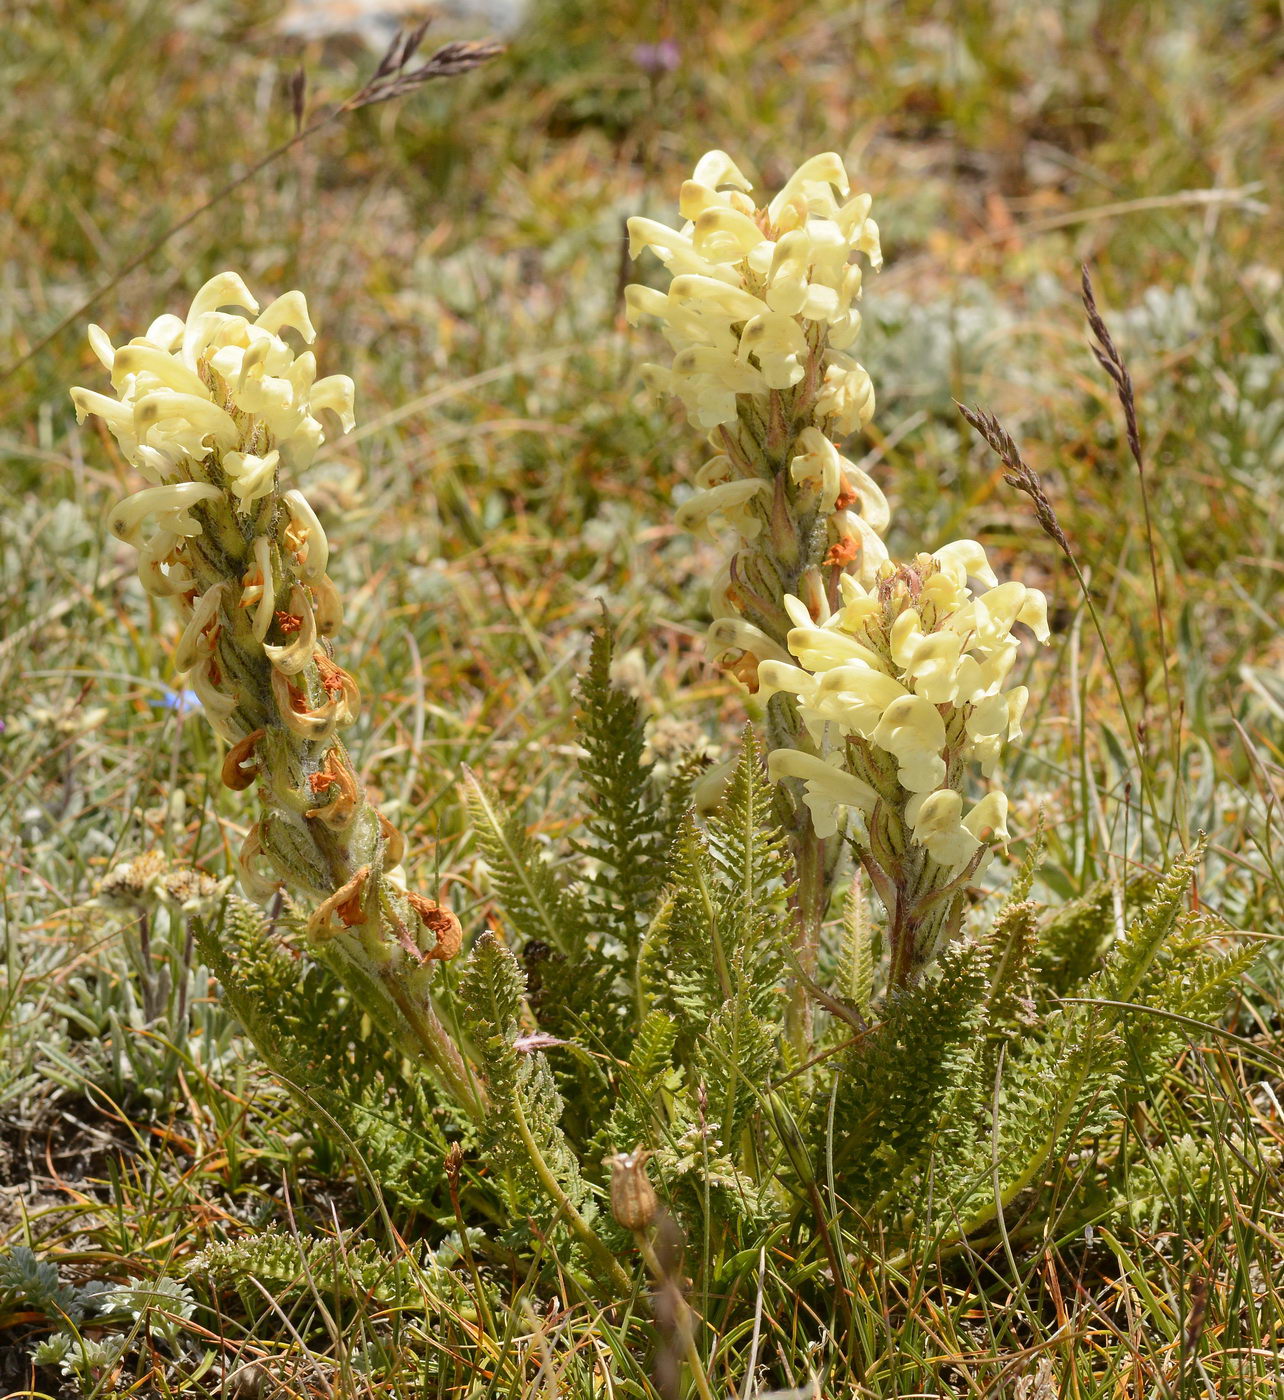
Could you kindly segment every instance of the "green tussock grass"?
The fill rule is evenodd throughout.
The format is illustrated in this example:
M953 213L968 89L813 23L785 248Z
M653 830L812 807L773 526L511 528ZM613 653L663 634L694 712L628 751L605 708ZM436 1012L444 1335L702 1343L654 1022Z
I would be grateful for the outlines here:
M76 426L66 387L100 381L79 322L97 320L118 341L228 267L263 289L304 288L320 331L320 368L357 379L358 427L309 474L348 607L342 655L367 696L353 758L407 839L421 888L446 887L470 937L498 918L467 810L465 765L505 795L540 849L565 849L576 683L604 602L661 760L694 741L727 758L745 717L741 694L707 665L701 639L715 550L675 531L672 498L702 460L699 437L636 382L653 340L623 323L624 217L672 215L678 183L708 147L723 146L768 190L807 153L836 148L875 196L888 268L866 282L861 356L879 391L868 465L891 499L893 555L970 535L1053 602L1054 648L1034 660L1028 738L1005 762L1019 845L1045 813L1041 899L1073 900L1105 878L1156 870L1168 848L1208 832L1199 903L1263 950L1221 1027L1184 1027L1191 1044L1140 1114L1049 1173L1053 1224L1030 1228L1019 1203L968 1247L879 1248L878 1221L834 1226L851 1304L817 1309L816 1262L778 1230L747 1251L700 1260L696 1342L714 1394L1013 1397L1277 1396L1284 1371L1284 1226L1280 1206L1284 724L1284 322L1280 313L1281 15L1260 4L934 3L539 3L506 54L476 74L348 115L241 185L120 280L119 268L294 131L286 77L302 63L314 106L356 90L376 60L357 45L291 46L275 34L271 4L27 1L0 33L0 392L0 1252L26 1246L59 1271L44 1311L0 1277L0 1381L14 1394L654 1397L668 1346L637 1296L609 1311L491 1245L506 1222L485 1217L484 1163L465 1162L453 1202L440 1163L442 1127L424 1121L420 1201L390 1197L356 1144L259 1061L179 924L146 928L92 898L111 864L154 848L223 879L249 820L243 800L216 783L217 741L171 704L173 620L136 586L131 555L100 528L130 478L107 433ZM1060 557L953 402L996 411L1041 475L1091 586L1104 646ZM1083 262L1135 382L1148 473L1138 478L1113 390L1091 359L1077 287ZM71 1378L29 1359L90 1283L123 1290L78 1331L127 1344ZM1083 1182L1135 1142L1137 1209L1084 1209ZM261 1241L260 1285L217 1267L219 1247ZM648 73L633 49L675 39L678 67ZM360 1080L368 1026L356 1025L344 1072ZM1119 695L1127 699L1146 778L1138 785ZM43 338L93 295L74 329Z

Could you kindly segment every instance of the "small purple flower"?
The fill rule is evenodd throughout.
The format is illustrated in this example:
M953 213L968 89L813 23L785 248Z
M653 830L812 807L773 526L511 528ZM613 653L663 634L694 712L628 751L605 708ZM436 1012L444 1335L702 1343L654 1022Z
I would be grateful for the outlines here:
M671 72L678 67L680 60L680 51L678 45L673 40L664 40L654 43L643 43L635 45L632 52L633 58L638 67L649 73L658 73Z

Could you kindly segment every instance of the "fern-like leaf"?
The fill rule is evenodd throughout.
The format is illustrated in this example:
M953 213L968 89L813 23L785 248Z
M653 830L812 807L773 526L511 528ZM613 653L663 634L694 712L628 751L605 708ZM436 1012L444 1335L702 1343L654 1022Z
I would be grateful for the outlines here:
M576 843L576 849L592 858L595 867L585 890L586 913L593 930L611 935L632 956L664 875L663 815L650 764L644 761L645 719L637 699L613 684L610 672L615 639L608 621L593 636L588 667L580 683L578 727L582 753L579 766L586 805L585 838Z
M219 979L224 997L267 1062L290 1084L313 1115L319 1145L342 1159L355 1147L382 1189L411 1207L428 1210L442 1206L441 1163L448 1145L438 1110L452 1107L436 1103L430 1080L413 1072L399 1045L353 1008L352 1003L323 966L292 953L271 930L260 909L231 894L213 920L194 924L200 955ZM461 1115L455 1125L466 1128Z
M745 727L740 755L718 810L707 822L707 847L715 875L714 890L720 956L730 970L730 994L746 998L747 1011L774 1024L780 1009L780 994L792 932L792 916L786 903L794 885L785 839L774 818L775 789L767 778L761 743L751 727Z
M1260 947L1252 944L1236 949L1224 950L1206 944L1190 962L1180 970L1176 992L1165 994L1164 1004L1176 1013L1198 1019L1206 1019L1222 1015L1234 990L1262 956Z
M1092 979L1091 994L1121 1002L1129 1002L1137 991L1165 939L1169 935L1188 896L1193 876L1203 850L1202 839L1191 852L1175 860L1156 886L1152 896L1108 954L1102 972Z
M875 934L860 873L854 876L844 903L842 934L836 971L836 995L850 1004L864 1017L868 1016L873 995L874 971L874 944Z
M973 1135L979 1090L977 1070L983 1042L978 1036L986 987L986 961L983 950L975 944L958 944L946 949L939 959L937 977L899 993L885 1009L884 1019L842 1057L836 1120L846 1128L835 1155L840 1156L856 1201L869 1205L881 1195L896 1192L898 1183L924 1166L941 1124L948 1118L968 1135Z
M980 1229L1015 1200L1018 1195L1036 1183L1050 1162L1064 1154L1073 1140L1102 1131L1117 1114L1117 1091L1123 1047L1109 1019L1090 1007L1073 1007L1054 1013L1040 1035L1029 1039L1024 1051L1005 1060L1000 1103L997 1112L998 1142L982 1142L988 1159L982 1184L978 1184L976 1200L985 1202L974 1208L966 1227L969 1233ZM991 1162L998 1165L998 1193L988 1178Z
M785 852L785 838L772 816L776 791L767 778L761 743L752 727L746 726L742 734L741 754L725 790L719 810L707 820L708 847L723 890L730 896L725 902L731 918L752 920L757 913L781 904L790 884L789 862Z
M986 1030L992 1040L1007 1040L1020 1028L1028 1029L1034 1023L1035 1011L1030 963L1038 937L1038 906L1031 901L1022 900L1004 905L984 942L988 988L986 995Z
M268 1286L273 1297L314 1290L325 1298L342 1298L365 1304L374 1301L385 1306L424 1305L423 1282L449 1283L444 1271L434 1267L430 1254L417 1264L407 1257L395 1259L380 1251L370 1239L338 1239L307 1236L293 1237L271 1229L236 1240L210 1244L190 1262L189 1273L205 1276L219 1288L238 1287L252 1279Z
M544 1053L519 1046L520 1013L525 984L518 960L489 930L478 939L470 955L459 987L466 1021L487 1081L490 1106L484 1127L486 1162L506 1183L513 1212L546 1219L559 1202L550 1193L549 1176L573 1207L581 1207L587 1196L577 1161L559 1125L563 1104Z
M729 1000L713 1017L699 1044L696 1065L708 1105L707 1118L715 1125L719 1142L726 1145L734 1143L748 1113L757 1102L759 1090L775 1077L773 1071L778 1061L780 1038L778 1031L759 1017L749 996L743 993Z
M513 931L524 939L543 941L567 956L580 953L585 933L582 912L567 887L543 857L518 817L505 813L496 794L480 777L466 768L468 798L479 847L488 864L497 900Z
M673 1055L678 1036L678 1025L666 1012L657 1010L647 1015L638 1032L632 1053L617 1075L615 1102L608 1120L596 1138L590 1156L602 1157L654 1145L658 1127L664 1123L666 1115L665 1099L679 1087L682 1075L673 1068Z
M672 853L670 870L671 894L662 933L667 956L661 961L654 933L647 934L650 965L659 975L658 1002L675 1016L687 1031L687 1040L704 1028L734 990L717 874L706 843L693 814L688 814Z

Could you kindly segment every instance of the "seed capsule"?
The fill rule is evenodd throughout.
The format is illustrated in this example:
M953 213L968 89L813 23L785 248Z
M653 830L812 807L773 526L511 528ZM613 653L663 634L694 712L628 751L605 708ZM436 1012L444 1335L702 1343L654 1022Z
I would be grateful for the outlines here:
M658 1198L647 1174L645 1164L651 1153L640 1148L632 1153L616 1154L612 1159L612 1172L610 1188L610 1200L612 1215L621 1227L634 1232L643 1230L652 1223L659 1210Z

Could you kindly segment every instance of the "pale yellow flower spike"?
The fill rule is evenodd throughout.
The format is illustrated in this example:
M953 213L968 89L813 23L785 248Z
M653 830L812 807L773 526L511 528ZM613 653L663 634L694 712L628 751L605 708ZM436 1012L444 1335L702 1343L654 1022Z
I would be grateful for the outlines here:
M222 779L236 791L257 785L262 810L244 840L237 864L242 887L250 899L267 900L282 887L321 906L310 922L357 999L376 1002L368 1009L427 1052L459 1102L477 1108L481 1094L431 1007L425 975L433 960L457 951L457 920L434 904L387 877L404 852L404 841L368 802L336 733L359 713L357 684L330 657L330 643L342 620L341 594L327 573L329 546L316 514L297 487L282 491L282 476L307 466L326 439L325 418L346 432L354 426L352 380L343 374L317 380L313 352L296 353L285 332L311 343L317 338L302 292L288 291L262 310L238 274L225 271L199 289L185 318L160 316L141 337L117 348L97 326L90 329L90 345L110 375L116 398L83 389L71 391L78 418L99 414L146 485L110 511L109 532L138 549L139 580L150 594L175 597L185 624L174 659L217 733L233 747Z
M780 595L793 592L812 605L827 596L836 601L838 576L849 572L870 581L887 555L878 537L888 524L887 502L867 473L841 453L834 440L865 426L874 411L873 389L866 371L846 353L859 329L860 271L850 259L858 250L880 265L877 230L868 218L869 196L851 196L850 180L840 157L831 151L806 160L764 210L754 206L749 182L725 151L704 155L681 191L679 208L687 223L678 230L641 216L629 220L630 255L650 248L671 277L666 294L637 284L625 290L629 320L657 317L674 354L669 364L644 367L644 376L657 391L677 395L717 452L677 511L678 525L705 536L730 530L737 538L732 587L720 591L719 606L727 604L782 647L788 627ZM719 636L710 640L733 674L755 689L764 651L732 652Z
M803 969L814 972L828 886L839 851L834 811L870 789L824 759L823 740L786 700L795 676L790 638L837 609L844 577L872 583L888 555L879 536L888 524L887 502L864 470L841 451L841 440L862 428L875 412L871 379L849 353L859 333L862 274L852 258L861 252L875 268L882 260L868 196L853 193L841 156L829 151L805 161L764 208L751 197L751 184L727 153L715 149L702 157L679 193L679 212L686 222L676 229L648 217L628 220L630 256L651 250L667 278L667 291L635 284L625 290L628 320L657 319L673 354L667 363L643 366L643 380L657 393L677 395L695 426L708 434L713 454L677 503L677 525L705 538L730 537L730 553L713 581L708 649L727 674L767 699L767 748L793 756L775 760L773 771L784 785L793 812L787 826L801 871L796 946ZM805 1005L796 995L790 1021L801 1050L807 1038ZM861 653L827 636L846 661ZM797 599L802 618L790 614L786 598Z
M1026 625L1040 642L1048 639L1046 600L1021 582L998 583L980 544L966 538L897 566L880 540L890 521L889 503L874 479L843 452L844 440L867 425L875 410L874 384L852 352L860 331L861 257L877 271L883 258L870 195L855 189L840 154L825 151L804 161L763 208L753 202L750 183L725 152L711 151L681 187L678 229L646 217L629 219L630 256L651 250L661 266L668 290L638 285L625 289L628 321L656 318L672 353L667 363L643 366L643 379L655 392L676 395L714 450L677 505L676 524L705 539L730 536L730 553L713 578L708 648L728 673L764 701L770 775L784 787L791 813L787 828L798 871L799 958L811 971L843 835L851 840L889 912L893 982L910 981L951 934L962 906L962 885L982 869L993 846L1006 840L1007 798L997 790L969 802L969 786L994 771L1004 742L1018 736L1027 694L1006 685L1019 649L1012 627ZM969 579L986 587L973 597Z
M1041 643L1049 640L1044 595L1019 583L999 583L977 542L964 540L918 556L910 566L884 565L875 588L866 592L855 579L844 580L845 606L820 625L805 622L790 631L787 642L798 664L765 663L761 669L773 690L791 693L807 732L827 757L780 749L769 759L772 777L806 777L806 798L817 837L846 829L877 886L891 901L892 940L905 939L903 976L926 964L947 935L960 900L934 896L984 868L993 847L1007 840L1007 797L994 789L966 810L965 789L973 773L989 776L1005 741L1018 737L1028 693L1024 686L1004 689L1019 649L1012 628L1024 624ZM830 774L832 766L873 795L857 801ZM967 578L970 574L992 585L974 596ZM786 604L799 621L807 616L797 599Z

